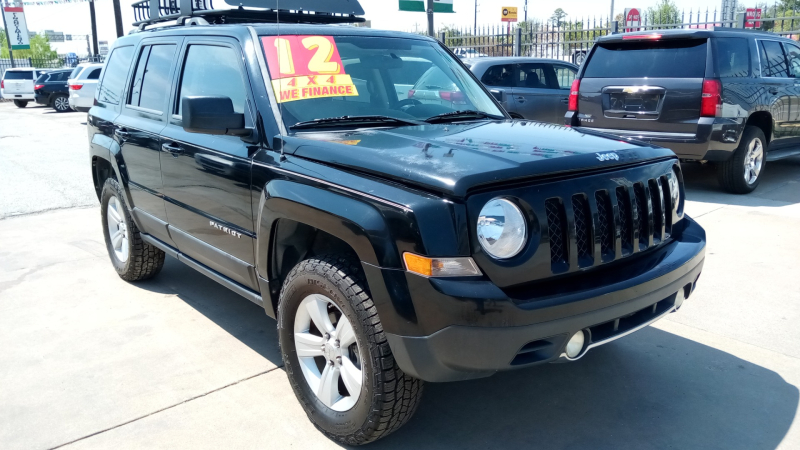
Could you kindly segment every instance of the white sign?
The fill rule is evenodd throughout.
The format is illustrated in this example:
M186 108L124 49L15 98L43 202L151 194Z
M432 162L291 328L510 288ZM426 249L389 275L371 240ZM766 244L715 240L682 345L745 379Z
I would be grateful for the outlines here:
M108 53L109 48L108 41L98 41L98 46L99 54L102 55L107 55Z
M642 16L639 8L626 8L624 11L624 32L635 31L639 31L641 26L641 22Z
M11 43L12 50L17 50L30 49L30 44L29 35L22 6L4 6L3 11L6 24L8 28L8 36Z

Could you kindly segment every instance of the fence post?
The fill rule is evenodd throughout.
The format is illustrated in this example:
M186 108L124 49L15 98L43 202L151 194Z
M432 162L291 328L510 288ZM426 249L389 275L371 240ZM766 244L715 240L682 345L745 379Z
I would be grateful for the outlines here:
M734 26L737 28L744 29L745 25L745 13L737 13L736 16L736 22Z
M442 44L446 45L445 38L446 32L442 31L440 32L439 33L439 39Z
M519 26L515 30L514 44L513 49L513 56L517 57L521 55L521 46L522 34L522 30Z
M619 22L615 20L613 20L612 22L611 20L610 34L615 34L619 33Z

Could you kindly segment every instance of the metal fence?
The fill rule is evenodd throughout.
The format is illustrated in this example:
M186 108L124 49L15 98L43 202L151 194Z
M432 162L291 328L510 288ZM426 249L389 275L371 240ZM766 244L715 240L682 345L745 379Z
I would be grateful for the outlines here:
M488 56L524 56L556 59L581 64L596 39L609 34L628 31L645 31L665 29L705 29L719 27L751 28L774 33L795 39L800 38L800 1L796 10L779 5L761 6L761 19L747 23L744 10L733 14L720 14L716 10L694 11L672 11L657 13L653 11L643 11L640 24L633 28L625 29L625 23L618 20L611 20L607 17L571 20L566 19L543 22L530 21L512 25L495 25L459 28L448 27L438 33L438 38L462 58L470 58Z
M0 59L0 74L4 73L6 69L14 67L18 68L23 67L31 67L41 69L52 69L71 68L77 66L78 64L87 62L94 63L103 63L106 57L102 55L80 57L70 57L66 56L46 59L38 58L14 58L13 63L9 58Z

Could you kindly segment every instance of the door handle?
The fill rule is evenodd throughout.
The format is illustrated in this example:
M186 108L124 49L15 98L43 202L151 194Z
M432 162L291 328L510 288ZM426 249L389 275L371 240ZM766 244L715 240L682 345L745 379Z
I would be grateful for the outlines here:
M170 153L173 157L177 157L181 154L183 153L183 149L181 147L170 144L164 143L166 144L162 144L162 151Z
M118 138L122 139L126 139L130 137L130 133L126 131L123 129L115 129L114 133Z
M518 96L517 95L516 100L521 103L526 101L525 97L521 96Z

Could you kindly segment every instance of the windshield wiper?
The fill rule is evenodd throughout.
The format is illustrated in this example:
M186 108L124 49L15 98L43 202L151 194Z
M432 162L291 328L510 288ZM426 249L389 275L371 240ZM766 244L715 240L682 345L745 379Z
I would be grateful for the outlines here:
M359 115L357 116L347 116L323 118L306 121L301 121L289 127L292 129L315 128L329 126L336 126L346 124L375 125L381 126L390 125L419 125L425 123L408 119L404 119L387 116L377 115Z
M479 111L473 110L459 110L446 113L435 115L425 119L425 122L430 123L444 122L456 120L480 118L489 118L497 120L502 120L504 117L493 115Z

